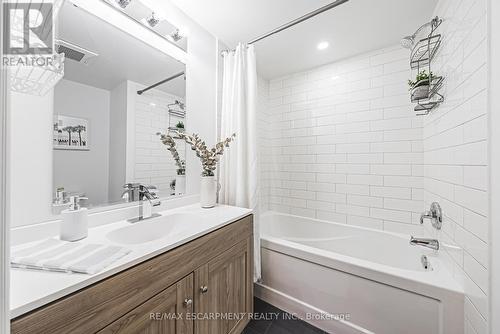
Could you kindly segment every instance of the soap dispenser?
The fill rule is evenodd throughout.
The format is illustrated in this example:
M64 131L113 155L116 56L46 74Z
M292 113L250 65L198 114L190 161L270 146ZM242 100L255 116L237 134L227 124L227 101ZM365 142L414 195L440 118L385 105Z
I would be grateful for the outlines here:
M82 199L88 199L84 197L75 196L71 196L69 200L70 204L69 208L61 212L62 218L62 222L60 226L60 239L66 241L75 241L83 239L87 237L88 233L88 212L87 208L81 208L78 202Z

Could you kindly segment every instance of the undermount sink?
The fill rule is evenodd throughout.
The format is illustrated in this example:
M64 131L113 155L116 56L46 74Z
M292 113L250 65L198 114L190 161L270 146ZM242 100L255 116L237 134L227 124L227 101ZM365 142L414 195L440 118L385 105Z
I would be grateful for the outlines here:
M139 244L149 242L160 239L179 234L190 229L190 227L197 223L201 219L197 215L186 213L177 213L169 215L163 216L149 220L140 221L129 226L123 227L110 232L105 236L111 241L122 244Z

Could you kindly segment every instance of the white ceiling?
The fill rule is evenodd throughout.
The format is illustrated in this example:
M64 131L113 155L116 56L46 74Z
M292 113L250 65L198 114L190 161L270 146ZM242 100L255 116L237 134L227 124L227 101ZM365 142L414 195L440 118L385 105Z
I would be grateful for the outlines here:
M259 73L268 79L314 67L358 54L396 44L404 36L411 34L422 24L431 19L437 0L351 0L346 3L255 44L256 48ZM244 42L252 39L333 1L334 0L172 0L176 5L209 31L218 37L229 46L233 47L239 42ZM318 51L316 47L320 41L329 41L330 47L323 51Z
M57 37L71 43L82 47L98 54L96 58L90 60L89 66L69 59L65 60L65 79L108 90L112 90L125 80L130 80L148 86L160 81L184 70L183 64L102 20L74 6L66 1L58 16ZM181 77L158 87L161 90L181 97L185 96L185 80Z

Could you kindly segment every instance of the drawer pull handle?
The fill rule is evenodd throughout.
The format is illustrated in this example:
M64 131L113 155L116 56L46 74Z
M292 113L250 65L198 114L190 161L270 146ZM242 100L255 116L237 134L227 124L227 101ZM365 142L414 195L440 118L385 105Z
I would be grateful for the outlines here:
M192 305L193 301L192 299L188 298L187 297L184 301L185 308L186 307L190 307L188 306Z
M206 286L201 286L200 289L201 293L205 293L208 292L208 287Z

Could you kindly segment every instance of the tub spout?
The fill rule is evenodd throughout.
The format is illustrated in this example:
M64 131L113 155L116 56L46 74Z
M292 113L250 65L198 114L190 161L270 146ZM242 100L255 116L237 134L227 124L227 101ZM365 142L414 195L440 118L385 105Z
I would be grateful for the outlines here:
M415 245L426 247L435 250L439 250L439 241L435 239L420 238L416 238L412 236L411 235L410 241L410 245L412 245L417 246Z

